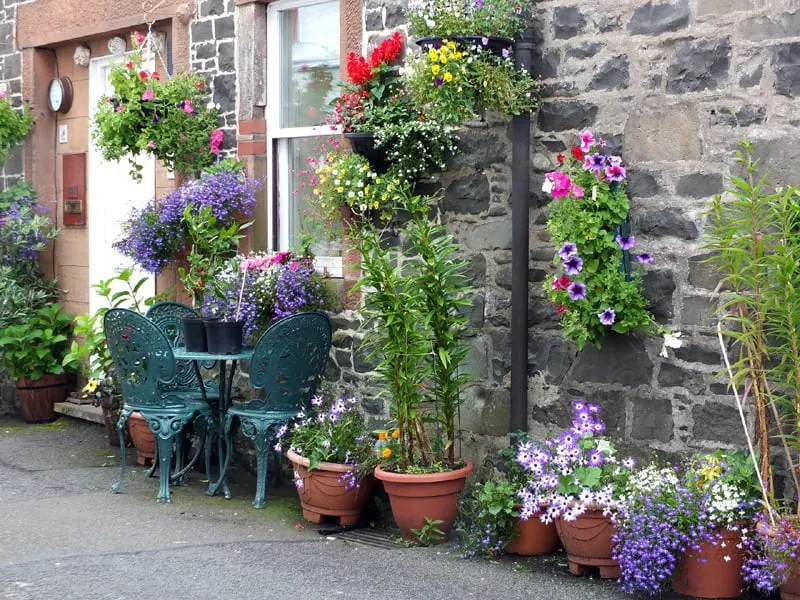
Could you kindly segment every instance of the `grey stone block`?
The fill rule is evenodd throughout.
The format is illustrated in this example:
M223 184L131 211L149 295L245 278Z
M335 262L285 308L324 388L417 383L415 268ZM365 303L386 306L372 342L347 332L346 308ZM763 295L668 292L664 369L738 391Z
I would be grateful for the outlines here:
M752 72L746 73L741 76L739 80L739 86L745 89L754 87L760 85L762 79L763 71L763 65L758 65Z
M226 112L235 110L236 87L236 78L235 74L226 74L214 76L213 87L213 101L219 104L221 112Z
M482 223L475 225L467 225L467 229L460 236L464 244L469 248L473 250L478 250L511 249L511 229L507 220L496 220L489 222Z
M561 57L559 49L550 48L543 51L536 50L533 54L531 69L533 76L544 79L552 78L558 76L558 69L560 65Z
M538 119L539 128L543 131L560 131L587 128L594 124L599 109L596 105L582 101L565 101L561 102L545 102L540 108Z
M685 240L698 239L699 233L696 224L679 209L674 207L669 207L664 209L635 214L633 218L634 228L646 234L658 236L670 236Z
M783 13L771 13L766 16L757 16L742 20L738 26L738 32L745 38L755 42L759 42L796 36L798 29L800 29L800 10L796 11Z
M216 39L220 40L234 37L235 33L235 20L233 15L219 18L214 21L214 34Z
M478 214L486 211L489 207L490 195L488 178L482 173L471 173L473 174L457 178L451 182L446 189L444 198L441 205L445 211L456 214Z
M709 298L701 296L688 296L683 299L682 321L685 325L710 326L715 323L714 311L716 307Z
M629 63L627 56L617 56L606 62L598 71L592 79L589 85L589 90L607 90L605 91L624 89L628 87L630 82Z
M700 363L717 366L722 364L722 357L719 349L709 349L696 344L688 344L684 343L681 348L674 349L675 356L681 360L688 362Z
M704 374L667 362L663 362L658 377L658 384L662 387L681 387L686 389L693 394L699 394L703 392L705 388Z
M556 6L553 11L552 26L555 39L566 39L576 36L584 30L586 23L586 19L577 6Z
M215 16L221 15L225 13L225 4L224 0L204 0L200 4L200 17Z
M584 42L577 46L569 49L568 49L565 55L569 58L583 59L593 57L603 48L603 44L595 42Z
M195 55L196 60L203 60L212 58L216 56L216 45L213 41L211 42L194 45Z
M366 12L365 19L365 27L366 31L370 32L375 31L379 31L383 30L383 13L381 9L376 10L371 10Z
M572 374L572 378L577 381L603 383L614 383L627 387L635 387L639 385L650 385L654 367L652 362L646 351L643 341L630 335L624 335L611 334L602 341L602 348L598 349L593 346L587 345L579 355L576 365Z
M218 50L218 68L220 72L231 72L235 71L235 48L233 40L219 43Z
M693 406L692 415L694 422L693 435L695 439L706 440L739 446L743 445L744 435L738 410L732 405L708 401L704 405Z
M626 142L626 160L631 163L650 161L673 161L696 160L701 159L702 145L697 132L701 129L696 104L684 103L669 105L651 105L646 103L629 114L624 131ZM663 138L664 131L670 131L670 144L665 144Z
M190 32L192 45L193 44L214 40L213 25L211 21L194 21L191 25Z
M502 139L494 132L466 128L462 128L457 135L457 144L459 152L451 157L448 161L448 169L458 169L464 167L470 167L481 169L489 167L494 164L504 162L510 159L510 149L507 138Z
M628 182L626 190L631 198L647 198L655 196L660 192L660 187L653 173L645 171L641 171L634 169L629 169L627 173L628 177Z
M715 265L708 262L708 259L714 256L710 253L696 255L689 257L689 275L688 280L690 285L701 288L714 290L720 282L722 277L721 273Z
M528 358L528 373L531 375L537 372L544 372L545 380L548 384L560 385L563 380L575 357L575 352L562 337L546 337L539 335L529 339Z
M681 176L676 185L676 193L681 196L695 198L707 198L719 194L723 191L723 179L721 174L717 173L695 173L687 175Z
M668 398L638 397L632 400L632 423L631 436L636 439L647 440L655 440L661 442L669 442L673 437L673 424L672 403Z
M631 34L655 35L684 28L688 25L691 14L688 0L678 0L674 2L657 3L649 2L637 8L628 24L627 29Z
M774 86L777 93L785 96L792 97L800 96L800 43L793 43L791 44L784 44L777 46L773 49L773 66L775 74L775 82Z
M669 270L654 270L645 272L643 277L644 295L646 299L650 302L652 314L661 320L671 319L674 315L673 296L676 287L673 272Z
M675 51L668 69L666 91L671 94L681 94L685 93L719 89L725 86L727 82L730 63L731 49L730 39L726 37L712 39L680 41L676 43Z
M763 124L766 119L766 114L767 110L765 106L750 105L746 105L735 109L731 107L720 107L716 111L712 111L712 123L716 125L725 125L735 127L745 127L757 124Z

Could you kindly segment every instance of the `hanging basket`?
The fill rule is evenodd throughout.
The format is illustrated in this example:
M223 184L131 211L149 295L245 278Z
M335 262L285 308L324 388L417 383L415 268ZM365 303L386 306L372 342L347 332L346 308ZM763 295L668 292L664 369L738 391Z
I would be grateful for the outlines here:
M421 48L440 47L444 41L451 41L455 43L457 47L464 49L474 46L482 47L498 57L503 57L503 51L506 50L510 54L514 52L515 44L514 40L509 38L495 37L486 37L478 35L453 35L449 36L433 36L420 38L415 41ZM482 40L488 40L485 45Z
M353 152L366 158L375 173L379 175L383 174L389 169L390 165L385 148L376 147L375 137L373 132L352 132L343 134L350 143Z

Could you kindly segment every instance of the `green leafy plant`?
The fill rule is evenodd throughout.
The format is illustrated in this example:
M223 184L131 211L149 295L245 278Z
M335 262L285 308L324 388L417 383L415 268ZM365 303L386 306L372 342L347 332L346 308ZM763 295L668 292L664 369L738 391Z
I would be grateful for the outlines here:
M429 0L410 12L408 16L410 26L415 37L463 35L515 38L523 32L527 24L530 13L530 4L519 0L469 0L465 2L455 2L451 0Z
M580 350L587 342L599 347L603 338L611 331L622 334L637 330L658 334L670 334L667 330L658 324L649 310L649 303L645 296L639 271L628 271L631 262L641 265L651 262L654 257L649 253L638 254L633 262L628 252L635 246L635 238L627 229L629 202L625 192L626 170L620 157L600 153L606 143L584 130L580 135L580 144L573 147L569 156L559 154L558 159L564 170L546 173L543 190L553 195L548 222L548 229L556 246L554 264L561 266L558 274L544 284L545 290L561 316L561 324L565 335L574 340Z
M127 61L113 64L109 76L115 92L111 97L102 97L98 103L92 136L95 144L106 160L118 161L127 157L131 165L131 176L140 180L142 167L135 160L141 154L150 155L163 162L168 169L188 175L195 175L215 161L215 151L219 152L218 142L211 144L219 113L209 106L209 98L205 80L200 74L178 73L171 76L143 69L144 59L143 36L134 34L134 52Z
M462 532L461 547L465 557L487 556L492 557L500 553L516 534L516 525L519 515L516 505L518 488L507 479L501 479L496 476L476 486L469 492L465 492L460 505L460 515L457 529Z
M34 121L29 104L25 103L15 108L6 92L0 92L0 165L4 164L10 151L22 142L34 126Z
M27 321L6 327L0 334L0 360L11 378L37 380L48 374L59 374L75 370L75 364L62 365L62 360L68 350L68 339L72 326L72 316L61 311L61 304L54 304L38 309Z
M415 545L426 546L430 546L445 538L445 533L438 527L444 523L444 521L431 519L427 517L423 517L424 523L422 527L418 529L410 529L411 533L418 538L418 543Z

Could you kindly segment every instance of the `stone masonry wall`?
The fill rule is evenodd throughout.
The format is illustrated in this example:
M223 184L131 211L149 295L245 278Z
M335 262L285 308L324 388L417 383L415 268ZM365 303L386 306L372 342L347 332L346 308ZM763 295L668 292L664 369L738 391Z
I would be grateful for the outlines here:
M221 113L220 123L225 135L223 148L228 151L236 148L237 125L236 108L235 22L235 0L202 0L197 3L199 11L191 25L190 34L191 70L206 76L213 102Z
M709 198L723 190L738 140L747 134L755 143L776 184L800 181L793 171L800 154L795 132L800 120L796 97L800 95L800 10L794 0L678 0L643 3L637 0L602 0L592 3L539 2L535 5L536 73L542 80L542 107L534 117L531 167L529 299L529 429L534 434L569 423L569 400L581 396L601 404L610 431L643 456L653 448L671 454L689 449L742 445L743 437L733 398L717 375L723 365L713 329L717 276L702 263L703 209ZM555 167L555 154L572 146L579 130L588 128L605 138L614 152L622 152L630 174L629 194L637 251L655 253L644 280L658 320L683 333L684 346L661 359L661 339L617 336L606 340L601 351L589 346L581 352L561 334L554 309L546 299L541 285L552 276L553 252L545 228L548 198L540 191L544 172ZM472 374L461 415L464 455L479 459L506 441L510 390L511 225L510 220L510 127L502 122L488 122L460 130L461 151L439 182L444 191L441 216L471 262L475 295L467 370ZM360 347L357 314L348 311L335 316L334 356L329 373L336 387L360 389L374 415L386 415L371 368ZM404 24L404 0L366 0L364 41L373 44Z

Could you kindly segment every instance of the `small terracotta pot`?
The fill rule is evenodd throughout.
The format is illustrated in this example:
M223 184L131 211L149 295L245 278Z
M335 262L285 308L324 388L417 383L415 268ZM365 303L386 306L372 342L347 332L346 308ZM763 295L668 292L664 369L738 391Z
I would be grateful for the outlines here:
M456 470L426 474L411 474L388 472L377 466L374 477L383 482L385 490L389 498L393 516L404 540L419 541L411 529L422 529L426 518L443 522L437 527L445 533L445 537L433 543L440 543L446 540L458 513L458 497L464 487L466 478L472 473L473 465L468 462L465 467Z
M340 480L343 474L352 470L351 466L337 463L321 462L318 469L308 470L309 460L288 449L286 457L293 465L296 479L303 484L298 488L304 519L314 523L321 523L324 516L334 516L339 518L340 526L351 526L358 523L364 505L374 488L375 480L372 475L362 478L358 486L348 489L345 482Z
M560 518L556 520L556 527L562 543L568 555L569 571L575 575L582 575L591 567L598 567L601 579L620 578L620 569L617 561L612 558L612 538L615 528L610 518L604 516L601 510L588 511L573 521L566 521Z
M128 429L137 452L137 463L141 465L145 465L147 460L155 461L156 453L156 440L146 420L141 416L139 412L132 412L128 421Z
M527 520L517 520L516 527L517 536L505 547L505 552L526 556L534 556L550 554L556 551L561 545L555 523L545 524L539 518L540 513L536 512Z
M800 562L797 562L788 575L786 580L780 588L780 596L781 600L800 600Z
M700 598L735 598L741 596L746 588L742 572L744 557L744 551L741 547L741 534L737 531L727 530L720 532L721 538L715 545L708 541L701 543L699 551L688 550L679 558L673 573L672 582L673 590L682 595ZM730 560L725 561L726 555Z

